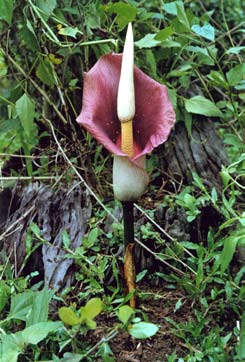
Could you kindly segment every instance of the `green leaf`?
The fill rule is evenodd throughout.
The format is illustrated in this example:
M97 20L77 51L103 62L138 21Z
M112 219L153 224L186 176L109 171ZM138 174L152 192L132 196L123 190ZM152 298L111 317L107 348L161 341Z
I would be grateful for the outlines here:
M49 60L47 59L43 60L45 61L41 60L37 68L36 73L37 77L44 83L52 88L53 88L55 84L55 80L53 74L53 69L51 64Z
M99 229L97 228L92 229L89 233L88 238L88 239L91 244L94 244L98 238L99 233Z
M190 99L185 99L185 107L187 111L191 113L203 115L211 117L223 117L222 113L219 109L214 103L202 96L195 96Z
M65 353L64 354L63 358L58 361L62 362L79 362L83 359L84 361L84 354L79 354L67 352Z
M70 247L70 243L71 243L69 235L67 231L68 230L62 230L62 240L65 248L68 249Z
M96 356L99 356L104 357L104 358L103 362L109 361L111 360L107 359L110 355L113 356L113 353L108 343L109 342L103 342L99 347Z
M202 48L198 46L188 46L184 49L186 50L195 53L197 53L198 57L198 60L201 64L214 65L214 60L216 57L217 49L213 46L211 46L206 49L207 48Z
M16 103L16 112L20 119L26 135L30 136L33 124L33 122L35 115L35 106L28 96L26 94L22 94L24 95L20 98L18 100Z
M50 16L53 12L56 7L56 0L37 0L36 3L36 4L46 15Z
M215 187L213 187L211 193L211 197L214 204L216 204L216 203L218 199L217 191L216 191Z
M81 323L80 319L72 309L67 307L60 307L58 311L59 317L64 323L71 326L76 325Z
M61 322L54 322L48 321L50 322L43 322L35 324L26 328L22 331L16 333L16 335L23 339L24 343L27 344L33 344L35 345L41 341L45 338L46 338L49 333L57 331L57 330L63 326Z
M168 3L167 3L162 6L163 10L169 14L173 15L177 15L177 4L182 5L183 7L183 2L181 1L176 1Z
M7 65L6 65L4 57L0 49L0 78L6 75L7 73Z
M80 32L78 28L76 26L75 28L71 27L65 27L67 28L62 28L59 30L59 34L61 35L68 36L72 37L76 39L76 35L79 31Z
M31 311L28 315L26 321L26 325L27 327L34 324L42 322L47 322L48 318L49 304L54 294L55 293L51 290L44 288L43 290L36 292L33 293L33 301Z
M202 26L198 25L193 25L191 28L191 30L198 35L211 41L214 41L215 37L215 28L208 23Z
M234 67L227 72L226 75L228 82L231 86L233 86L237 84L243 79L243 75L245 74L245 63L241 64L239 64Z
M124 324L126 324L134 313L133 309L129 306L125 305L125 306L120 307L118 313L118 317L120 321Z
M212 70L207 76L211 81L214 85L223 87L223 88L227 89L228 87L227 83L223 75L218 71L216 71Z
M164 40L166 41L161 42L161 46L164 48L168 48L181 47L181 44L175 41L168 40Z
M143 38L138 41L135 42L135 45L139 47L140 49L145 48L151 48L156 46L160 44L160 42L156 40L155 39L156 34L150 34L150 33L146 35Z
M115 13L117 14L116 19L116 21L119 26L119 30L121 30L130 22L134 21L137 13L137 8L132 5L127 3L127 4L120 1L113 4L107 5L107 9L108 9L110 13Z
M177 12L177 17L179 22L184 26L185 30L189 30L190 29L190 25L187 17L183 3L178 3L176 4Z
M245 50L245 46L240 46L238 47L233 47L229 48L226 52L226 54L238 54L242 51Z
M86 304L84 308L84 312L86 316L86 318L92 319L96 317L102 310L103 303L102 302L100 298L91 298Z
M230 236L224 240L224 247L223 249L220 257L221 271L223 273L229 265L233 257L239 238L240 237L234 236Z
M173 34L173 30L171 26L170 26L168 27L167 27L161 30L156 34L155 39L155 40L159 41L163 41L167 39L167 38Z
M95 330L97 325L96 323L93 319L87 318L86 318L85 322L87 327L90 329L94 330L94 328Z
M19 319L25 321L26 321L28 314L29 314L32 307L33 299L33 292L23 292L25 293L20 293L12 296L11 299L11 303L10 312L8 316L8 319Z
M5 20L10 26L11 24L13 12L13 4L14 4L13 0L0 0L0 19Z
M14 336L14 334L9 334L11 335L5 334L6 335L2 334L0 336L0 346L0 361L3 362L17 362L18 358L18 356L20 353L21 352L17 344L16 343Z
M159 328L155 324L144 322L138 322L140 323L133 324L131 328L128 329L129 334L134 337L139 339L143 339L151 337L156 334Z
M239 221L243 228L244 227L245 229L245 213L244 211L239 219Z
M143 279L148 272L148 270L146 269L142 271L137 274L136 279L136 283L137 283Z
M10 293L10 289L3 280L0 280L0 313L3 310L9 298Z
M27 24L23 26L19 33L20 37L27 47L27 48L33 50L31 51L36 51L40 50L39 47L36 37L35 32L30 30L31 29L33 29L31 24L27 22Z

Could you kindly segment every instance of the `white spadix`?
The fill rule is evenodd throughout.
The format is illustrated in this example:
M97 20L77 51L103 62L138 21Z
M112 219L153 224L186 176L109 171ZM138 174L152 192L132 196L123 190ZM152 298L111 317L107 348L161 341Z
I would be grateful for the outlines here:
M125 42L123 53L120 78L118 90L117 105L117 111L118 117L121 122L126 122L134 119L135 111L135 100L134 77L134 43L132 26L130 22L128 25Z
M134 76L134 46L132 26L130 22L127 31L123 54L117 100L117 111L118 117L121 123L121 150L130 157L114 155L113 172L113 188L115 197L121 201L135 201L144 193L149 182L149 178L145 170L145 156L140 157L137 161L133 161L134 153L133 123L133 119L135 114L135 99Z

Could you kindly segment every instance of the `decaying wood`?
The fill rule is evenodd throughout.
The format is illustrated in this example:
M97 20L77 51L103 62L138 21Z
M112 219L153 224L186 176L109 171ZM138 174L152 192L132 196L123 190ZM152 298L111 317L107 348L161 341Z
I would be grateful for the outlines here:
M67 253L64 249L63 238L62 234L65 229L69 235L70 243L69 248L74 251L76 247L81 246L82 238L87 228L87 221L91 214L91 205L90 198L86 191L81 189L79 185L74 184L68 189L59 189L57 192L50 187L42 184L35 183L28 186L23 189L20 197L19 207L8 220L1 235L4 250L7 256L15 268L15 275L18 276L23 270L24 261L26 256L26 239L29 226L32 221L40 228L41 236L46 241L38 251L32 254L26 266L30 271L39 270L43 270L44 274L45 285L59 290L71 284L72 275L71 271L73 260L69 258L63 258Z
M193 124L191 137L189 137L186 128L183 123L177 123L175 128L168 141L159 148L158 152L160 160L160 170L173 179L181 179L186 183L191 183L192 179L192 173L195 172L201 177L205 185L209 188L215 187L219 189L221 181L219 174L222 165L227 165L227 157L223 143L216 131L214 123L206 118L200 118L200 119L194 121Z

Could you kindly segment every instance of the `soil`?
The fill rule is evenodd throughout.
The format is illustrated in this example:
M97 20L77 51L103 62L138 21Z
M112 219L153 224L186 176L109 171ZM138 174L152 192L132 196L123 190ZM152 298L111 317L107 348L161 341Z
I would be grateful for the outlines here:
M192 307L190 301L186 300L180 292L174 291L162 291L158 289L156 290L141 291L143 297L138 306L139 312L135 314L142 318L146 318L146 321L153 323L159 326L159 330L156 335L150 338L141 340L133 338L127 331L120 331L114 338L109 341L109 345L113 353L116 362L147 362L151 361L158 362L167 362L167 357L175 351L178 357L184 357L187 353L187 348L184 343L180 338L174 335L171 329L171 325L167 320L168 317L178 324L187 322L191 318L195 319L192 313ZM97 326L96 331L92 332L87 336L89 345L94 345L107 335L114 326L119 323L115 317L108 318L108 312L97 319ZM183 304L178 311L174 311L176 303L181 297ZM101 362L101 358L95 360Z

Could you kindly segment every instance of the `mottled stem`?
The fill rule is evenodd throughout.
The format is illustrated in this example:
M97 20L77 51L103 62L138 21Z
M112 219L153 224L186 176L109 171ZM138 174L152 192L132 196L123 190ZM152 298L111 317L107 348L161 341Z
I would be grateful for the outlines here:
M127 293L133 293L129 301L130 307L135 308L136 306L136 301L134 292L136 288L136 277L134 257L134 229L133 202L122 202L123 208L124 230L124 278L126 285Z
M126 250L126 246L130 243L134 243L134 221L133 208L134 210L133 202L129 201L130 202L122 202L123 210L124 231L124 246Z

